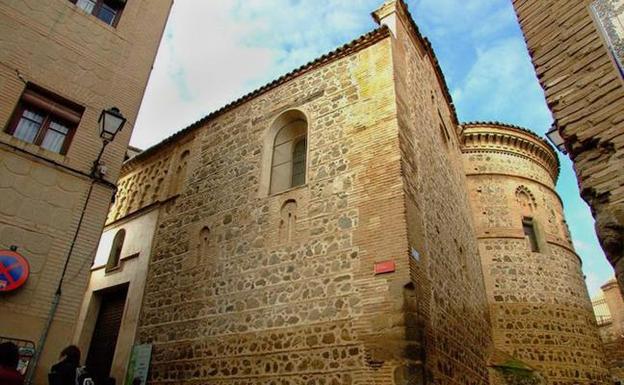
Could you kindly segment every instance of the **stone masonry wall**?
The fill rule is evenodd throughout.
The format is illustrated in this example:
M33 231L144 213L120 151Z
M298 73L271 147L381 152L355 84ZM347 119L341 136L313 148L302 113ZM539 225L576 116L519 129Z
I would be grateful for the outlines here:
M561 202L554 189L554 179L558 173L556 167L545 167L543 160L548 156L556 159L553 150L548 148L540 139L518 129L475 124L465 126L463 132L464 164L468 179L469 194L476 224L483 269L486 285L495 347L540 372L548 384L588 384L607 383L607 372L591 305L583 277L580 260L574 251L564 219ZM523 230L523 217L531 217L536 229L539 252L533 252Z
M621 75L611 58L590 10L591 0L512 0L513 5L517 13L538 78L545 91L547 101L574 163L581 190L581 194L591 207L596 221L596 229L604 250L615 269L621 289L624 290L624 171L624 83ZM602 1L603 4L618 8L621 13L621 1Z
M402 292L390 283L399 276L408 277L406 266L398 265L398 273L374 277L373 262L407 254L396 123L389 40L385 37L376 44L309 71L205 123L196 130L197 136L189 143L188 172L174 205L164 212L156 236L139 328L139 341L154 344L150 384L351 384L391 384L396 358L384 356L382 363L375 358L377 342L397 340L396 325L402 321ZM268 197L261 187L267 168L262 160L264 139L273 120L288 109L300 109L308 118L308 169L306 185ZM296 218L291 238L281 229L284 204L293 210ZM199 234L209 234L207 242L200 242ZM385 29L376 34L387 37Z
M156 236L141 315L138 342L154 344L150 384L370 384L405 384L429 380L442 384L481 384L487 382L486 357L490 341L488 316L477 246L464 189L454 120L432 61L418 52L416 35L394 39L384 27L366 36L372 44L319 66L315 66L184 131L193 137L177 155L188 151L185 176L169 209L165 209ZM274 120L283 112L296 108L309 119L307 184L268 197L265 188L269 168L263 155L272 148L263 144ZM138 175L158 175L156 163L169 157L181 136L153 152L151 161L131 163L121 183L121 195L127 197ZM396 271L375 276L374 263L394 261ZM284 229L284 209L296 217L292 229ZM445 154L439 155L439 145L448 146ZM126 210L120 200L115 210ZM427 169L433 158L436 166Z

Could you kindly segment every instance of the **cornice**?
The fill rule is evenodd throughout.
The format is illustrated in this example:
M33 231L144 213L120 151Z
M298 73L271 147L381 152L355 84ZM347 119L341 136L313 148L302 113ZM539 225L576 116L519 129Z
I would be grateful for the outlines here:
M473 122L463 124L460 138L462 153L486 152L509 153L516 154L527 158L539 164L547 170L555 183L558 178L560 167L558 158L553 148L541 138L527 129L516 126L504 124L496 122Z

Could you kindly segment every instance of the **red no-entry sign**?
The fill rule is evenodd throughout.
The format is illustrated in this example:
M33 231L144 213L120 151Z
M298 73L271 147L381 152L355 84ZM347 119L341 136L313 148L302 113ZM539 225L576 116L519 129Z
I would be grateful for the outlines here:
M22 286L28 278L30 272L30 268L27 260L23 256L16 252L8 250L0 250L0 292L9 292L17 289Z

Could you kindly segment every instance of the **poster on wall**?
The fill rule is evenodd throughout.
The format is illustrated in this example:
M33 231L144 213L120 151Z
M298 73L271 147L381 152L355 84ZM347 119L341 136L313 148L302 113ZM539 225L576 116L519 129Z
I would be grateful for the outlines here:
M152 346L151 344L139 344L133 346L127 372L125 385L146 385L151 358Z

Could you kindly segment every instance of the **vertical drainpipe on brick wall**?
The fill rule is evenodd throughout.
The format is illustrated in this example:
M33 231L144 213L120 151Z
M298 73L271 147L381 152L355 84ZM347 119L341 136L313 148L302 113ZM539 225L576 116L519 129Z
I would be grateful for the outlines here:
M50 329L62 295L62 286L70 260L86 211L88 204L96 179L92 179L86 197L73 239L65 261L61 276L51 304L51 307L49 312L33 356L31 364L28 367L25 380L25 385L31 385L39 359Z
M102 174L99 169L101 157L106 147L110 142L105 140L101 149L96 159L93 163L92 169L89 175L91 181L89 187L83 206L79 220L68 252L65 260L64 265L51 305L42 333L36 346L34 355L28 367L24 383L27 385L31 385L35 374L35 371L48 335L62 295L62 286L67 270L80 230L88 205L93 188L97 181L115 190L116 186L104 179Z

